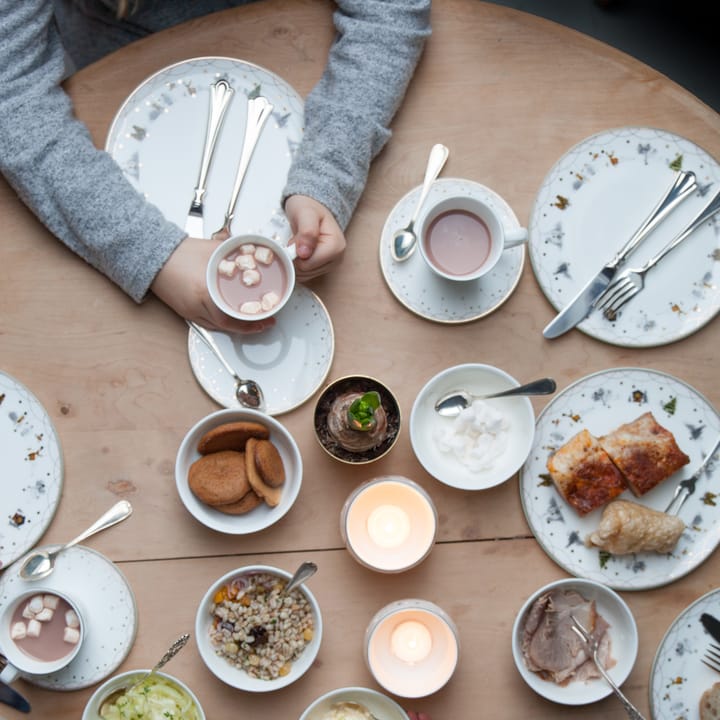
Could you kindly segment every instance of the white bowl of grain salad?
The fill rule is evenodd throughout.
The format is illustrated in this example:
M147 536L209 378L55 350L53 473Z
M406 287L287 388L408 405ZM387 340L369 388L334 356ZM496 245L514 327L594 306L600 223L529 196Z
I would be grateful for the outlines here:
M198 608L195 625L196 639L202 659L213 674L232 687L251 692L268 692L284 687L296 681L310 668L318 653L322 636L322 620L318 603L306 586L302 585L285 596L282 592L292 573L272 566L252 565L232 570L217 580L207 591Z

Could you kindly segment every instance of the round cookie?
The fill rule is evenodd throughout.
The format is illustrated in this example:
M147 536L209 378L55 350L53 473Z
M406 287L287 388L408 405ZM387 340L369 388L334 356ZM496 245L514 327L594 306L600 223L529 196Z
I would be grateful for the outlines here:
M213 506L224 505L237 502L251 489L247 478L245 454L237 451L221 451L202 456L191 465L188 472L188 483L191 490L200 501Z
M254 491L265 500L269 506L274 507L278 505L281 499L282 491L281 487L272 487L265 482L259 473L255 459L255 445L260 441L254 438L249 438L247 442L245 455L247 476L249 482Z
M253 457L257 471L264 482L271 487L279 487L283 485L285 481L285 472L283 462L279 452L273 443L268 440L258 440L252 444Z
M239 421L222 424L210 430L202 436L198 443L197 450L202 455L228 450L243 451L249 438L269 439L269 429L260 423L249 421Z
M221 512L232 515L240 515L251 511L259 505L263 503L263 499L256 494L253 490L250 490L237 502L224 505L215 506L215 509Z

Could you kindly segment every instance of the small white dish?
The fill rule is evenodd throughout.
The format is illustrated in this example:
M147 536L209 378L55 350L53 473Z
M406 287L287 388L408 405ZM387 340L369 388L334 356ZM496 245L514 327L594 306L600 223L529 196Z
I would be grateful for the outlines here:
M350 702L362 705L374 716L383 720L407 720L407 713L395 701L378 691L362 687L343 687L328 692L319 697L308 706L301 715L299 720L323 720L334 705L338 703Z
M475 281L458 282L440 277L433 272L418 252L403 262L395 262L390 254L395 230L406 227L412 216L421 190L419 185L401 198L391 211L383 227L379 245L380 266L384 278L391 292L402 305L415 314L432 321L449 324L464 323L484 317L500 307L510 296L520 280L525 258L525 246L507 249L491 272ZM489 188L470 180L442 177L434 182L428 194L427 203L436 203L446 198L460 195L478 199L492 207L509 229L519 228L520 224L512 209L503 198Z
M243 410L226 409L217 411L203 418L194 425L183 438L176 457L175 472L176 486L181 499L188 511L200 522L211 529L229 534L241 535L260 531L279 521L291 508L298 496L302 482L303 467L300 452L294 439L287 429L276 420L261 412L249 409ZM191 465L201 457L197 450L198 443L202 436L214 427L224 424L239 421L259 422L270 430L270 439L277 449L283 461L285 476L280 503L275 508L263 503L243 515L232 515L224 513L200 501L191 491L188 482L188 472Z
M437 434L453 424L454 419L439 415L433 406L443 396L452 391L463 389L473 394L493 393L519 385L518 381L504 371L489 365L468 363L447 368L428 380L416 397L410 416L410 436L413 449L418 459L427 472L444 484L464 490L482 490L501 484L514 475L523 464L532 446L535 428L534 410L528 397L508 397L489 400L493 408L504 415L509 424L506 449L489 468L473 471L451 453L441 451L436 440Z
M243 670L233 666L224 658L218 655L210 639L212 617L211 608L214 598L219 591L237 577L261 573L266 573L277 576L286 581L290 580L292 574L280 568L262 565L249 565L232 570L213 583L202 598L197 611L195 625L195 636L201 658L212 673L221 680L232 687L249 692L270 692L288 686L304 675L314 662L321 644L323 626L319 604L306 585L302 584L297 588L307 599L312 609L314 626L312 639L297 658L293 661L289 672L285 675L269 680L253 677Z
M115 564L98 552L83 546L73 546L58 554L54 571L41 582L43 587L72 597L82 613L85 633L81 647L71 663L56 672L40 676L22 675L26 682L46 689L67 691L85 688L98 683L117 669L125 659L135 640L138 619L135 599L127 580ZM0 575L0 606L5 606L27 590L28 582L19 577L23 557ZM50 550L59 546L45 546Z
M539 695L559 704L577 706L599 701L612 693L611 688L603 678L572 682L562 686L550 680L545 680L538 674L528 669L522 654L522 634L529 610L540 596L553 589L578 591L586 600L595 600L597 612L609 623L610 653L617 663L607 671L617 686L621 686L632 670L637 657L638 647L638 634L635 620L625 601L615 592L601 583L577 578L567 578L546 584L530 596L517 614L512 631L512 651L515 664L526 683Z
M99 711L105 699L115 691L121 688L130 686L142 678L149 670L140 669L125 672L111 678L97 688L88 701L83 711L82 720L99 720L100 716ZM192 699L197 710L196 717L191 720L205 720L206 716L198 699L191 689L178 678L156 670L153 674L177 686ZM190 715L184 714L183 719L190 718Z
M212 331L213 336L223 355L240 377L254 379L263 390L267 413L274 416L290 411L307 401L324 382L330 369L334 353L334 331L328 311L318 297L306 287L298 284L286 305L275 317L275 325L260 333L234 334ZM188 336L188 353L192 370L199 384L214 401L227 408L238 408L239 404L235 394L235 382L200 337L190 328Z

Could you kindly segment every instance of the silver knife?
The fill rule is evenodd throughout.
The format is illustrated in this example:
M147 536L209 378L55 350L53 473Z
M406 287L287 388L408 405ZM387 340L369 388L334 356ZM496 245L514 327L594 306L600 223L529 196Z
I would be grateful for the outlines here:
M30 703L28 702L26 698L3 681L0 681L0 702L8 705L24 713L29 713L31 709Z
M703 613L700 618L702 625L713 638L716 641L720 643L720 620L707 613Z
M198 177L188 215L185 224L185 230L191 237L204 238L203 213L203 200L206 190L207 176L214 151L220 128L234 91L227 80L221 78L210 85L210 107L205 139Z
M568 304L543 330L544 337L550 339L558 337L574 327L588 315L594 302L610 283L628 257L668 214L683 200L690 196L697 186L697 182L694 173L690 171L679 171L670 188L650 214L628 241L598 273L590 279Z

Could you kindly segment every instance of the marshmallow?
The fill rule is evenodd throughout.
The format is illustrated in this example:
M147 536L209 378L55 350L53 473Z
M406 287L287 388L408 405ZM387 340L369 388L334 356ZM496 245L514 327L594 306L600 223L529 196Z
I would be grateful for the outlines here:
M43 599L42 595L38 595L32 597L29 603L29 607L32 613L36 614L42 610L44 606Z
M34 618L36 614L31 608L29 603L23 608L22 617L29 620L30 619Z
M72 610L68 610L65 614L65 622L68 627L73 628L78 628L80 624L79 619L76 613Z
M43 608L35 617L36 620L40 622L48 622L52 619L54 612L51 608Z
M274 259L274 255L273 251L269 248L264 246L259 246L256 250L254 254L255 259L260 263L266 265L270 265Z
M228 260L223 259L219 262L218 267L218 273L226 277L232 278L236 271L237 267L236 263Z
M260 302L256 301L247 301L240 306L240 312L244 314L250 315L259 314L262 310L262 306Z
M261 299L261 303L263 311L268 311L275 307L279 303L280 299L277 293L273 291L269 291L263 295Z
M43 604L45 608L49 608L53 610L57 608L59 600L58 596L50 594L43 595Z
M245 286L250 287L254 286L259 284L261 278L260 274L257 270L253 269L243 270L242 281Z
M240 255L254 255L256 248L255 244L250 243L246 243L240 246L239 251Z
M33 619L28 622L27 629L27 637L39 637L42 627L40 622L35 619Z
M11 639L16 640L22 639L26 637L27 633L27 629L25 623L21 622L15 622L11 627Z
M76 644L79 642L80 636L79 630L74 628L66 627L64 631L63 640L67 643L72 644Z
M256 268L256 263L255 258L251 255L243 255L241 254L236 257L235 262L236 266L241 269L246 270L252 270Z

